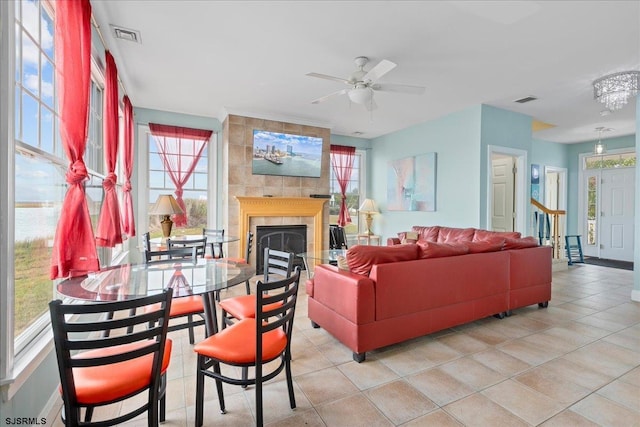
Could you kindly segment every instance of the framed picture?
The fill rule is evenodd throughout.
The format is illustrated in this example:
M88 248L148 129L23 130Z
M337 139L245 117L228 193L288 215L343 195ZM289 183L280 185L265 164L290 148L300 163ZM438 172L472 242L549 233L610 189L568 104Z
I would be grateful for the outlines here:
M394 211L436 211L436 152L426 153L426 154L408 157L389 162L387 184L387 209Z

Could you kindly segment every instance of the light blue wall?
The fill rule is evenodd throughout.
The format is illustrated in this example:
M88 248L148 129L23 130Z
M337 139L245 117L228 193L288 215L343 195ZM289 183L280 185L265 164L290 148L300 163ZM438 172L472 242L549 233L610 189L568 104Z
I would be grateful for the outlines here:
M481 132L480 173L479 177L480 183L480 227L488 230L487 208L488 192L487 187L488 175L487 161L488 145L527 151L526 182L529 183L530 167L530 154L532 142L531 131L531 117L521 114L489 106L483 104L482 111ZM527 218L530 204L526 203L525 219ZM525 200L529 200L529 186L527 186L527 193Z
M481 106L475 106L463 111L451 114L438 120L428 122L373 139L371 143L370 195L377 203L382 213L373 220L374 233L383 235L383 242L389 237L395 237L397 232L406 230L415 225L427 225L464 226L475 227L479 226L480 188L478 180L480 173L480 148ZM403 212L387 210L387 174L390 161L430 152L437 152L436 193L436 212Z

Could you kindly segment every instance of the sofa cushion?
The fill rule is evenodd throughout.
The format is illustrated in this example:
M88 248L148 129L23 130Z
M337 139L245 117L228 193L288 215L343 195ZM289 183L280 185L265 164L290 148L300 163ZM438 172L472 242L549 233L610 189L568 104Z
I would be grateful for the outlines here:
M517 239L521 238L521 232L504 232L492 231L480 229L476 229L473 237L472 241L476 242L477 241L491 241L497 238L502 238L507 239L505 238Z
M472 241L475 232L475 228L460 228L440 227L440 228L437 240L438 243L446 243L461 242Z
M418 240L420 241L437 242L440 226L413 226L411 230L418 233Z
M401 244L412 243L417 243L419 236L417 232L413 231L409 231L407 232L400 232L397 234Z
M498 239L494 238L491 240L479 241L465 242L464 245L468 247L470 253L477 253L494 252L502 250L504 243L504 238Z
M373 265L394 262L414 260L418 259L419 247L414 244L403 244L405 245L387 246L378 246L356 245L348 249L346 256L349 267L352 273L368 276Z
M462 255L469 253L469 250L466 244L458 243L447 243L425 242L419 242L418 245L421 248L420 253L420 259L431 258L435 258Z
M538 240L534 237L531 236L517 239L511 239L509 238L505 239L505 243L503 247L503 250L528 248L539 246Z

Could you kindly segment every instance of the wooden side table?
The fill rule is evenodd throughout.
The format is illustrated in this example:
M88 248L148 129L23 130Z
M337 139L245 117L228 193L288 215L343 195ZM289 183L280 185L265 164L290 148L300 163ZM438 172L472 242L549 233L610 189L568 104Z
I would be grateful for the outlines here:
M373 235L365 234L358 234L356 239L356 243L359 245L378 245L379 247L381 240L381 236L379 235L371 234Z

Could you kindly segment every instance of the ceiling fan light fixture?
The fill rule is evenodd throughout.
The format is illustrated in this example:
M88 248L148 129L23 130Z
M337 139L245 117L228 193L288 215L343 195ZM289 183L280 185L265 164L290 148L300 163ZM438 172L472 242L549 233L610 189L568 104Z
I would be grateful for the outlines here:
M373 94L371 89L368 87L356 87L348 92L348 95L351 101L358 104L366 104L370 102Z

